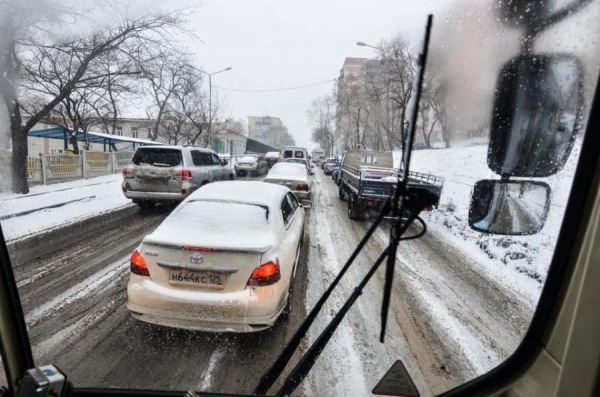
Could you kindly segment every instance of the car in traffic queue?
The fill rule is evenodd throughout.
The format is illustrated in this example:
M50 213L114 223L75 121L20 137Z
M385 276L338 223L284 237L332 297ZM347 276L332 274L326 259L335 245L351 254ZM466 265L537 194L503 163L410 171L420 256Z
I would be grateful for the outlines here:
M281 153L277 151L270 151L272 152L267 152L264 157L264 160L267 162L268 168L271 168L273 165L281 160Z
M312 196L312 181L305 166L301 164L286 162L274 164L264 180L266 182L282 185L287 187L294 192L299 199L304 200L310 200Z
M307 149L303 147L295 146L287 146L282 149L282 157L284 161L288 159L294 158L298 159L309 160L309 155Z
M323 170L325 175L331 175L331 173L332 169L337 165L335 164L339 164L339 161L334 158L330 158L325 162L323 166Z
M338 186L340 182L341 170L341 161L340 163L336 163L336 165L332 168L331 173L332 180L333 180Z
M130 164L122 170L123 179L122 186L122 193L140 207L145 209L153 207L157 202L175 202L182 201L198 188L210 182L234 179L234 172L229 165L228 160L220 159L216 152L206 148L190 146L174 146L159 145L139 147L134 154Z
M234 166L236 176L254 176L263 175L268 172L268 166L267 162L262 159L259 155L255 154L246 154L237 161Z
M312 170L313 167L308 160L297 158L289 158L284 160L284 162L290 163L301 164L305 166L309 175L313 175L314 173Z
M211 184L198 190L182 203L150 234L146 236L131 255L130 274L127 289L127 307L134 318L146 322L170 327L217 332L253 332L271 327L280 316L289 309L290 293L299 262L299 255L304 233L304 208L295 195L288 188L276 184L256 181L234 181Z

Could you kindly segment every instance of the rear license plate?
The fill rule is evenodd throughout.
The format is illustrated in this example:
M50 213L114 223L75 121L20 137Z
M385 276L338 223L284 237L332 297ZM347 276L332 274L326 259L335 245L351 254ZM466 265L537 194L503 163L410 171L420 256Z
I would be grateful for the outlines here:
M169 270L169 284L187 285L205 287L209 287L219 289L224 289L226 278L226 274L214 272L204 271L174 270Z

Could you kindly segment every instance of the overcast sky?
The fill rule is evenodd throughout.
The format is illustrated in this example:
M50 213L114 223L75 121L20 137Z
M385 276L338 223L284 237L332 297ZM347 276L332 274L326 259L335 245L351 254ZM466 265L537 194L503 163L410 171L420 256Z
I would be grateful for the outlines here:
M414 42L419 41L423 34L427 12L447 2L441 1L376 0L364 1L337 0L333 1L313 0L298 1L278 0L204 0L200 6L194 8L190 20L189 27L196 37L185 37L183 42L194 55L198 66L209 72L231 66L233 70L213 76L213 86L244 90L278 89L332 80L337 77L345 57L374 57L375 50L354 45L357 40L376 45L382 39L388 39L399 34ZM298 144L310 146L310 126L305 112L314 98L331 92L333 86L331 82L307 88L286 91L263 93L216 89L217 95L227 103L224 115L246 120L247 116L267 115L281 117Z

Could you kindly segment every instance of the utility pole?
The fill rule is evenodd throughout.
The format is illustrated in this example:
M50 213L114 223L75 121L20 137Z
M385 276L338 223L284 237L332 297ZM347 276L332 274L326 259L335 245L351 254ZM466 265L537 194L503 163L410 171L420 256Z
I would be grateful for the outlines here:
M211 139L212 119L213 121L212 108L212 76L219 73L231 70L233 67L228 67L224 69L215 72L209 73L205 71L188 64L187 66L198 71L207 75L209 79L209 118L207 132L207 147L210 149L212 145L210 139Z

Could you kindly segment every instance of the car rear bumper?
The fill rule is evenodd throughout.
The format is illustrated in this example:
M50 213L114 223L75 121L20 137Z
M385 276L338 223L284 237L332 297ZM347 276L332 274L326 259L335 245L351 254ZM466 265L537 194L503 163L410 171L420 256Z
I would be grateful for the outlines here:
M309 191L293 191L293 193L299 198L297 199L308 200L311 198L311 192Z
M154 324L178 328L214 332L254 332L266 329L272 326L280 315L285 305L285 297L281 292L281 287L277 288L273 286L267 287L248 288L242 291L228 293L202 290L171 288L160 285L147 278L131 274L127 289L128 298L127 307L133 317L139 320Z
M135 200L143 200L166 201L181 201L187 197L189 193L183 194L180 192L173 193L169 192L148 192L127 190L122 193L128 198Z

